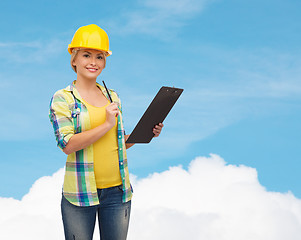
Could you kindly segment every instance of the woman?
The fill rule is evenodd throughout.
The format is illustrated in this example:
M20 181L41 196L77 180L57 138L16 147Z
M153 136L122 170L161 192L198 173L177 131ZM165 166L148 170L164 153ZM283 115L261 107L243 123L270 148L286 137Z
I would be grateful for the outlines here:
M114 90L109 90L113 103L109 102L109 97L104 87L98 84L96 80L106 66L106 57L111 55L107 33L95 24L78 28L67 51L71 54L71 65L77 76L76 81L67 87L56 92L51 100L49 117L53 126L58 146L68 155L66 165L61 207L65 235L65 239L88 240L93 238L96 216L98 216L101 240L125 240L127 235L131 206L132 190L129 178L126 153L126 149L134 145L124 143L129 135L124 134L120 99ZM153 130L154 136L158 137L164 124L159 123Z

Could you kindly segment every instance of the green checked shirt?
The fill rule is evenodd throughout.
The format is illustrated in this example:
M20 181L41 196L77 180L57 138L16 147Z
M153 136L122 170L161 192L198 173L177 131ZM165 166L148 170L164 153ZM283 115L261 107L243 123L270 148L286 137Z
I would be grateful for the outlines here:
M66 146L71 137L75 134L91 129L89 114L87 108L75 87L75 82L67 87L56 92L51 100L49 117L54 129L54 131L58 147L63 150ZM79 206L91 206L99 204L99 202L94 172L94 167L93 144L83 149L68 155L66 163L65 174L63 188L63 193L66 199L73 204ZM119 166L123 187L123 203L132 199L132 188L130 183L126 152L125 139L125 133L123 125L122 114L119 114L117 121L118 125L117 127ZM121 102L116 92L112 90L109 90L113 101L118 104L120 112L122 113ZM105 88L101 86L97 83L97 85L106 97L108 98Z

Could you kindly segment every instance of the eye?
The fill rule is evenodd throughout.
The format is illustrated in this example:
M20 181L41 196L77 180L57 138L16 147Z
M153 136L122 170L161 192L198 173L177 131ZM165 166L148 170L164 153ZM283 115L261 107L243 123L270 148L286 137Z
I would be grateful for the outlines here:
M89 54L85 54L84 53L83 57L87 58L91 56Z
M103 59L103 56L100 55L96 58L100 60Z

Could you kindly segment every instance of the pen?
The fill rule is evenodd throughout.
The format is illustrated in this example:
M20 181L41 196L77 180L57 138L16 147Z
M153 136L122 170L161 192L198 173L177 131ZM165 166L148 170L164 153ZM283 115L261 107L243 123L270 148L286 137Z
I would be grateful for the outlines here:
M110 102L112 103L113 102L110 94L108 90L104 81L102 81L107 93L109 97Z

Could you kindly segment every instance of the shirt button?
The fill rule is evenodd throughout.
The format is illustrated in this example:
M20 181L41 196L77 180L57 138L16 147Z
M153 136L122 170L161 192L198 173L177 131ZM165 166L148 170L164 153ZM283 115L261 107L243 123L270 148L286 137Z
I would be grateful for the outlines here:
M122 148L119 148L119 150L122 150Z

